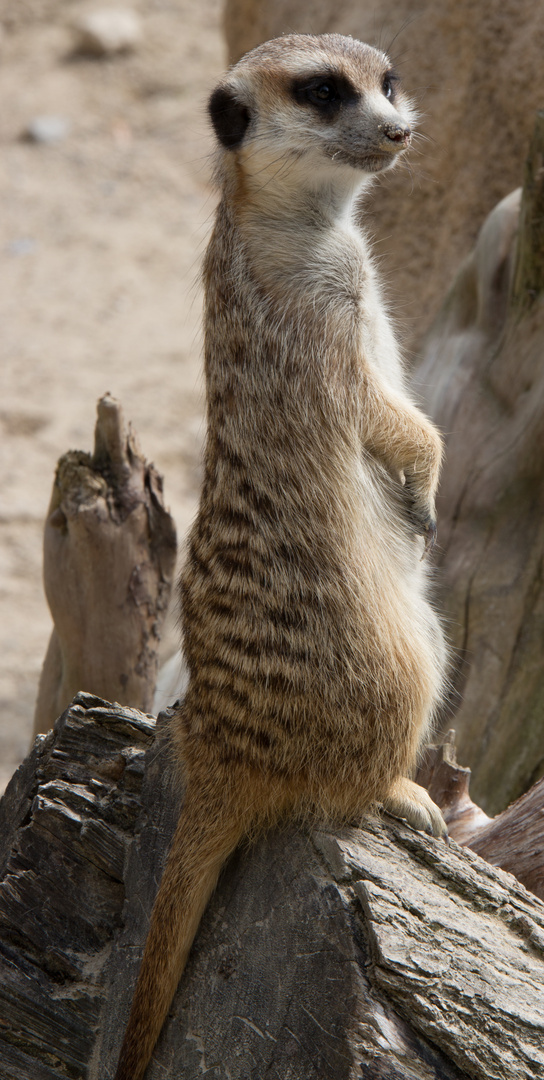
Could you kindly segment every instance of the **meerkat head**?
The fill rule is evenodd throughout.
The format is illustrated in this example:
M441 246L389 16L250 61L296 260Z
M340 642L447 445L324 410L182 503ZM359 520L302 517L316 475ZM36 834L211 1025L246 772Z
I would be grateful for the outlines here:
M246 179L260 179L260 187L270 195L270 187L310 187L339 182L360 188L365 179L391 168L410 144L415 111L400 88L398 77L385 54L359 41L338 35L289 35L257 47L233 67L209 98L209 112L225 161L233 160Z

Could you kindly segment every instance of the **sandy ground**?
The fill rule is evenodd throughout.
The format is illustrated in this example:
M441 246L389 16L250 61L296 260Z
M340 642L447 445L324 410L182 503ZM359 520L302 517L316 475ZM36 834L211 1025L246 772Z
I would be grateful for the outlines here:
M204 101L225 63L220 27L220 0L143 0L131 4L143 20L143 40L136 53L102 61L75 57L70 22L85 5L59 0L0 0L0 84L0 194L2 209L0 228L0 441L2 466L0 476L0 785L4 784L28 749L37 682L51 626L41 582L41 533L57 459L66 449L91 449L97 398L108 390L121 401L147 455L164 474L166 498L182 538L194 511L203 431L200 344L201 297L198 270L215 200L210 184L210 143ZM70 128L65 138L53 144L32 144L23 135L34 117L50 114L64 117Z

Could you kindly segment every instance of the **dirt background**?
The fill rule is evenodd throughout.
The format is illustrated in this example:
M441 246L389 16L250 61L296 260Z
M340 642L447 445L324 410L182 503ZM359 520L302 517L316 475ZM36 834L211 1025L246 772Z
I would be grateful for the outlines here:
M130 5L140 15L144 38L135 54L100 61L75 56L72 20L89 7L64 0L2 0L0 7L0 198L2 206L0 248L0 605L0 785L4 784L28 749L38 676L52 626L41 585L41 534L57 458L69 448L91 450L97 398L107 390L120 399L147 455L165 475L166 497L182 537L195 508L202 434L199 265L215 201L209 181L211 144L205 113L206 97L226 63L220 28L220 0L144 0ZM23 135L35 116L63 116L70 125L66 138L54 144L32 144ZM173 627L164 648L172 648Z

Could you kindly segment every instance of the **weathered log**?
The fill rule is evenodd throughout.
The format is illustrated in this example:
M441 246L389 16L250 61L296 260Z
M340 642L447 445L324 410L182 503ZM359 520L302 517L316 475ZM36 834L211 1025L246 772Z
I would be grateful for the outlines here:
M58 463L44 534L44 586L54 625L41 676L35 714L35 734L47 731L80 689L147 711L152 707L157 672L159 636L170 596L176 557L175 524L163 503L162 479L156 469L145 461L132 430L126 431L121 407L107 394L98 403L94 454L68 452Z
M122 921L124 897L124 862L141 806L140 795L144 772L144 754L154 737L154 722L134 710L104 708L103 701L82 694L50 733L37 739L32 752L13 777L0 804L0 1077L21 1080L57 1080L61 1077L86 1078L101 1013L99 981L102 959Z
M389 818L337 833L289 830L273 834L237 854L226 869L201 926L192 955L150 1068L149 1079L193 1080L201 1074L229 1080L357 1080L520 1080L544 1077L544 906L514 879L465 849L437 842ZM0 808L0 1075L3 1080L105 1080L112 1075L154 894L177 809L177 796L165 769L166 744L154 740L154 724L147 716L80 694L49 735L41 738L9 786Z

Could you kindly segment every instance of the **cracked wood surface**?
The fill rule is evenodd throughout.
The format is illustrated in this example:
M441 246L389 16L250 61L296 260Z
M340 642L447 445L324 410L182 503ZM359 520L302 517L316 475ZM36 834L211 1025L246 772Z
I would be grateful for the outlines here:
M0 1077L4 1080L57 1080L61 1077L86 1077L102 1007L99 974L111 940L121 924L124 895L124 861L141 805L139 796L144 773L144 754L154 735L154 721L142 714L126 708L115 710L89 695L80 694L49 735L38 738L32 751L15 774L0 804Z
M509 875L497 873L479 859L453 844L446 857L418 833L369 825L364 832L363 848L358 834L334 841L364 911L373 964L373 982L421 1034L439 1045L467 1075L483 1080L544 1076L543 1010L544 940L544 906L533 907L533 898Z
M205 917L148 1074L149 1079L270 1080L527 1080L544 1076L544 905L510 876L488 865L470 851L435 841L390 818L368 821L362 829L305 833L291 828L262 838L253 848L239 851L226 869ZM148 716L81 694L48 737L41 738L13 780L0 807L0 1075L3 1080L105 1080L112 1076L154 895L177 811L177 796L168 775L164 740L154 740L154 724Z

